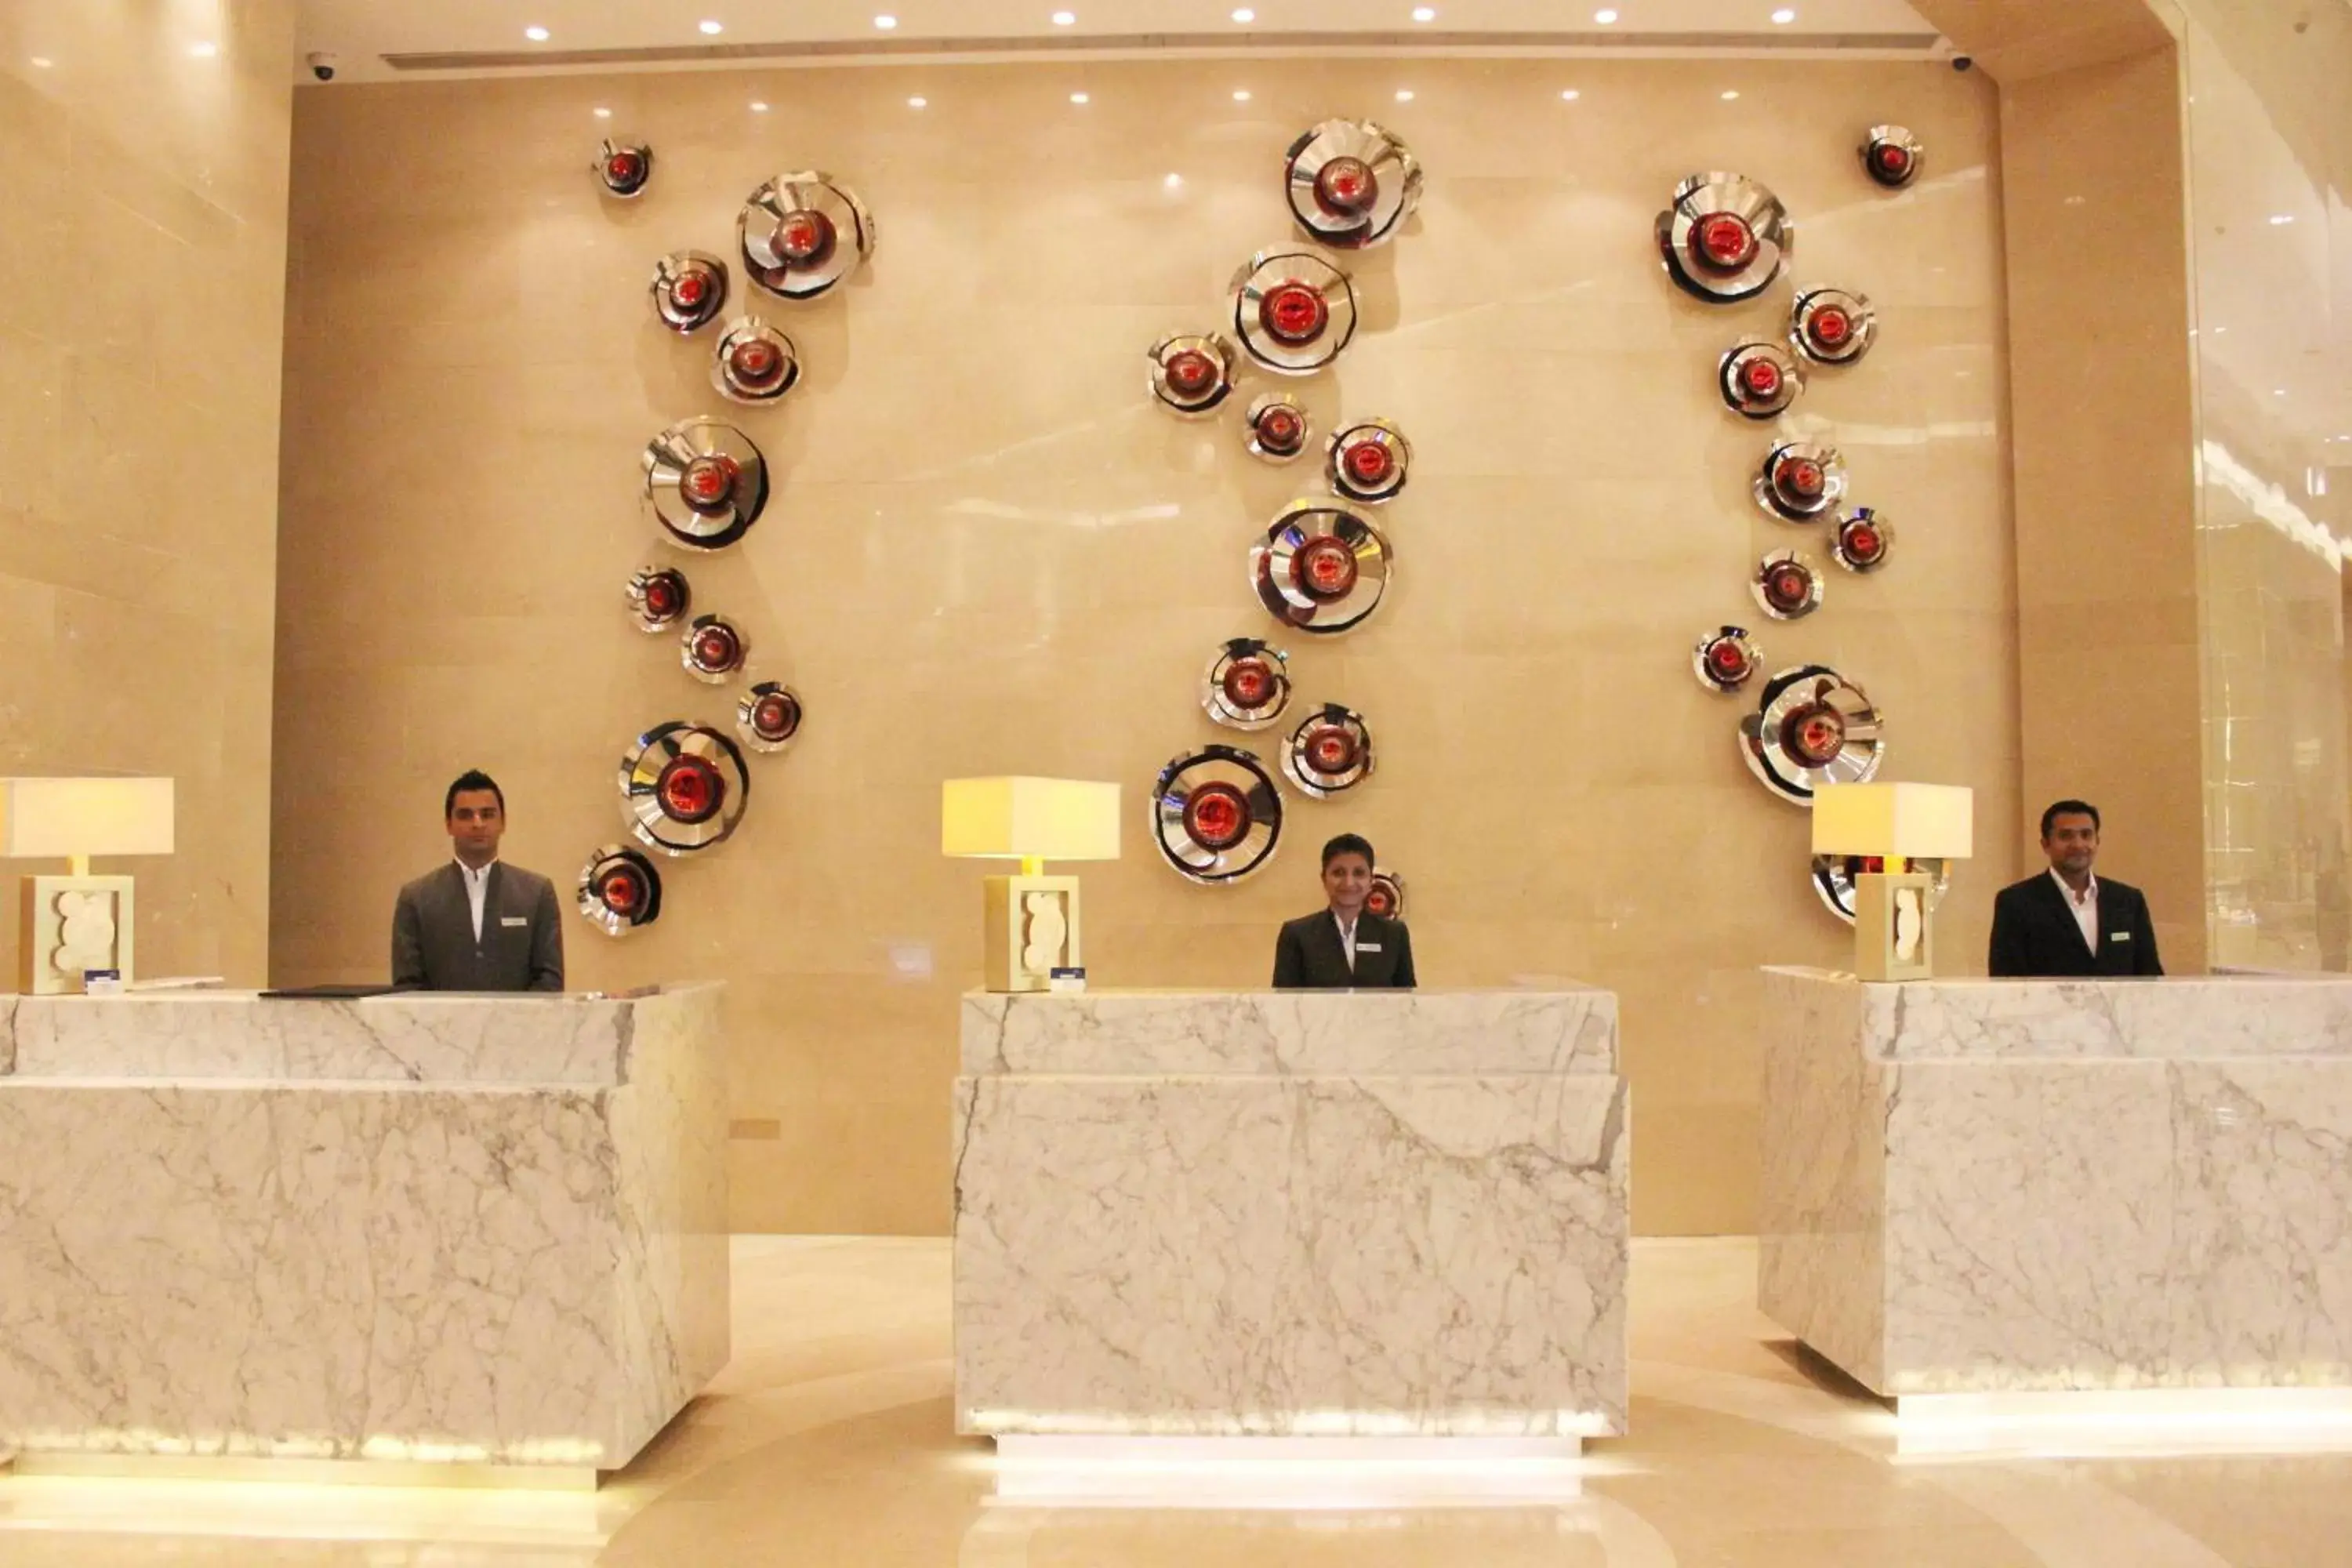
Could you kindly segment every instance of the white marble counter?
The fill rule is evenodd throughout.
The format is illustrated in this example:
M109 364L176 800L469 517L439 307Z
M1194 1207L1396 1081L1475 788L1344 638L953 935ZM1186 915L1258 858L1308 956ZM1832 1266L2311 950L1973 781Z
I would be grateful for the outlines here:
M967 997L955 1119L955 1306L958 1429L990 1434L1577 1436L1625 1430L1629 1143L1626 1084L1615 1073L1615 999L1609 993L1131 993Z
M270 1000L242 994L7 999L0 1022L0 1442L36 1457L88 1454L426 1459L608 1469L625 1465L727 1362L729 1343L724 1079L715 984L628 998L397 996L352 1001Z
M1821 971L1768 971L1759 1302L1765 1312L1865 1384L1885 1394L2194 1387L2352 1386L2352 979L2325 978L1955 982L1871 986Z

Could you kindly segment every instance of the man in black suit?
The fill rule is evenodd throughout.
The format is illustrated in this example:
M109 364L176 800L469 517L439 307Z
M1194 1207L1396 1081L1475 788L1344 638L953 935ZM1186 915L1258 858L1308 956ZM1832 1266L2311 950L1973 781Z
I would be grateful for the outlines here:
M1358 835L1343 834L1327 842L1322 854L1322 881L1328 903L1326 910L1286 922L1278 934L1272 984L1277 988L1412 988L1416 984L1409 932L1403 922L1364 911L1373 872L1373 846Z
M2095 807L2080 800L2063 800L2051 805L2042 816L2041 842L2051 869L2003 889L1996 898L1990 948L1989 973L1995 977L2160 976L2162 970L2146 900L2137 889L2091 873L2099 846L2100 818Z
M564 984L562 942L556 894L549 879L499 861L497 846L506 826L502 793L488 774L470 770L451 784L445 796L445 825L453 843L454 861L404 886L395 903L391 977L395 987L467 992L562 991Z

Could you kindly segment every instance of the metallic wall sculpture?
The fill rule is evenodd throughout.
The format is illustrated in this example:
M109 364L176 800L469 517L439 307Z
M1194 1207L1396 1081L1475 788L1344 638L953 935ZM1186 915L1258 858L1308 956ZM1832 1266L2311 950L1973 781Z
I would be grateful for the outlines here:
M1357 324L1357 300L1349 275L1321 257L1305 251L1257 252L1235 275L1233 285L1232 325L1247 354L1261 366L1282 374L1309 374L1330 363L1350 342Z
M789 337L755 315L741 315L728 322L715 346L711 373L712 384L723 395L737 403L760 404L774 401L792 390L800 379L801 369L796 349Z
M601 143L596 161L592 166L605 194L625 200L640 195L651 178L654 162L652 148L644 142L609 138Z
M1658 216L1654 230L1665 268L1675 283L1698 299L1712 303L1731 303L1759 295L1778 278L1794 247L1795 227L1778 198L1764 185L1736 174L1711 172L1691 175L1676 185L1669 208Z
M1232 343L1220 333L1175 334L1161 338L1148 353L1152 364L1149 386L1160 404L1185 417L1199 418L1212 414L1232 393L1236 354Z
M671 253L659 258L648 291L656 318L667 328L682 334L689 334L715 321L729 297L729 275L723 260L703 252L688 250Z
M1871 508L1860 508L1838 523L1832 539L1832 553L1838 565L1852 573L1874 572L1885 564L1895 534L1892 525L1881 520Z
M1339 704L1327 704L1307 714L1291 731L1281 756L1284 773L1304 793L1313 798L1327 798L1356 786L1372 773L1376 762L1371 735L1361 715Z
M643 456L645 502L675 543L700 550L718 550L739 541L757 520L768 498L768 482L762 455L749 436L734 426L709 418L692 418L672 426L649 443Z
M1780 442L1769 448L1753 485L1754 498L1767 513L1792 523L1811 521L1830 510L1845 493L1847 481L1843 458L1835 448L1804 442Z
M1863 165L1872 179L1885 187L1900 188L1908 185L1916 178L1923 160L1923 149L1917 138L1904 126L1888 124L1871 127L1859 151Z
M1411 216L1420 198L1423 174L1404 142L1382 127L1368 121L1332 119L1299 135L1286 153L1286 190L1294 216L1310 237L1333 248L1363 249L1390 241Z
M1371 417L1334 431L1327 445L1327 479L1334 492L1346 499L1368 504L1380 504L1393 499L1406 486L1412 457L1411 444L1393 422Z
M1242 879L1267 864L1279 844L1284 809L1276 781L1255 754L1242 748L1214 745L1173 758L1159 773L1150 801L1150 833L1167 862L1188 879L1205 884L1228 884Z
M1261 604L1283 623L1317 635L1337 635L1360 625L1377 608L1394 573L1393 551L1384 536L1366 519L1334 500L1309 499L1292 501L1268 528L1265 540L1252 550L1251 574Z
M738 216L739 247L748 275L758 286L785 298L805 300L821 296L855 273L872 252L877 235L872 216L855 193L822 171L804 171L777 176L755 189Z
M788 687L773 680L756 683L737 705L736 731L750 748L764 753L781 752L789 747L800 728L804 712L799 697Z
M1255 399L1247 409L1248 451L1268 463L1286 463L1298 458L1307 448L1310 425L1306 408L1287 393L1265 393Z
M1240 637L1224 643L1203 677L1201 693L1202 706L1214 722L1243 731L1259 731L1276 723L1290 700L1292 688L1286 670L1286 653L1257 638Z
M658 919L662 902L662 882L656 866L636 848L619 844L607 844L593 851L582 870L576 889L579 912L609 936L619 938Z
M1883 871L1884 862L1877 858L1819 855L1811 858L1811 879L1815 890L1830 911L1849 926L1856 921L1855 879L1864 874ZM1927 895L1927 908L1930 914L1949 889L1952 862L1939 858L1917 858L1909 862L1913 870L1935 879Z
M1710 691L1729 696L1746 686L1759 668L1763 653L1743 627L1727 625L1699 641L1693 652L1693 669L1701 685Z
M636 616L640 630L655 634L668 629L685 614L691 603L690 586L683 573L674 567L647 563L633 575L625 590L626 601Z
M681 661L687 671L708 684L724 684L741 669L748 656L748 639L734 623L723 616L707 615L697 617L681 639Z
M749 781L740 750L730 739L714 729L685 721L662 722L640 737L621 760L618 779L624 817L638 842L674 858L706 849L724 841L739 826L748 801Z
M1364 905L1365 911L1385 919L1396 920L1403 917L1405 903L1405 883L1402 876L1384 868L1376 868L1372 874L1370 888Z
M1792 621L1811 615L1823 602L1824 585L1820 571L1811 559L1796 550L1779 550L1763 556L1750 580L1751 595L1761 608L1775 620Z
M1826 288L1801 292L1792 305L1790 341L1802 355L1819 364L1847 365L1864 357L1875 339L1875 313L1865 297L1848 290Z
M1867 782L1875 773L1883 755L1882 720L1864 692L1827 666L1803 665L1776 674L1763 687L1759 711L1740 721L1740 750L1748 768L1775 795L1798 805L1811 805L1814 790L1822 784Z
M1718 389L1727 408L1750 419L1767 420L1790 408L1804 386L1804 375L1800 361L1777 343L1752 341L1741 342L1724 353L1718 366Z

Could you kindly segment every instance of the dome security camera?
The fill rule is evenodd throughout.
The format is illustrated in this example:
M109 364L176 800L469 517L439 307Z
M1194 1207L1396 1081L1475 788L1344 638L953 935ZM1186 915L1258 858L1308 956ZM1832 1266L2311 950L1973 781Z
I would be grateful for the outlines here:
M336 55L329 51L317 51L307 55L307 62L315 79L321 82L331 81L335 76L338 63Z

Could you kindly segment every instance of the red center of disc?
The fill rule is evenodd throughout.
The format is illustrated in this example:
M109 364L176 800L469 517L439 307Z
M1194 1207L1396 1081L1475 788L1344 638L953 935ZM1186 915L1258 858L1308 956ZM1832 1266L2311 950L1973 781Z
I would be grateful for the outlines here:
M1375 440L1366 439L1352 446L1347 454L1346 462L1350 476L1361 485L1372 485L1386 480L1395 469L1393 455L1386 446Z
M1783 489L1801 499L1817 498L1823 493L1826 480L1824 472L1820 464L1811 459L1798 458L1785 461L1780 469L1780 480Z
M1388 888L1376 881L1365 899L1364 908L1367 911L1384 918L1391 914L1393 908L1393 896Z
M707 280L700 273L689 272L677 277L672 283L671 291L674 301L682 308L691 310L700 304L708 291Z
M682 478L681 487L689 503L701 510L723 509L732 492L740 471L735 460L721 454L710 454L697 458L688 465Z
M1843 543L1849 558L1865 562L1876 559L1883 547L1883 541L1877 531L1867 524L1851 524L1845 531Z
M1318 337L1328 321L1328 305L1320 291L1303 282L1291 279L1277 285L1265 294L1260 311L1262 326L1280 342L1295 344L1306 343Z
M630 870L619 870L608 874L601 883L600 895L603 904L616 913L629 913L638 907L640 900L640 884L635 874Z
M1210 355L1199 350L1186 349L1173 353L1165 361L1164 374L1171 387L1182 395L1192 395L1204 392L1213 384L1217 375L1217 364Z
M698 756L685 755L673 759L662 771L656 782L656 797L664 815L680 822L693 824L706 820L717 813L724 798L724 784L713 764Z
M1232 704L1243 710L1254 710L1262 706L1271 698L1276 687L1274 672L1264 660L1253 658L1236 660L1229 665L1221 682L1222 690Z
M782 355L772 343L755 339L740 343L730 352L730 367L738 378L747 383L759 384L772 380L782 369Z
M1735 678L1745 673L1748 666L1748 658L1738 643L1728 639L1722 639L1712 644L1707 654L1708 664L1718 675L1728 678Z
M788 735L797 727L797 708L789 699L779 694L763 698L754 706L753 726L764 738L780 739Z
M1223 783L1202 785L1190 795L1184 806L1183 824L1186 834L1194 843L1212 851L1222 851L1240 842L1249 831L1253 818L1247 801L1236 787Z
M1781 385L1781 374L1777 366L1769 360L1759 358L1747 362L1741 372L1742 384L1749 396L1759 399L1769 399L1777 395Z
M835 225L824 213L801 208L783 215L775 230L776 250L790 263L803 266L821 262L833 252L835 236Z
M1756 254L1757 243L1753 231L1745 220L1729 213L1715 213L1699 219L1692 227L1690 241L1695 258L1704 266L1717 272L1735 272L1747 266Z
M1305 749L1311 767L1320 774L1334 775L1346 772L1356 760L1357 745L1352 736L1343 729L1326 725L1311 732L1307 741Z
M1810 574L1797 565L1788 563L1773 568L1766 582L1767 595L1775 606L1785 611L1799 608L1809 599L1811 586Z
M696 644L696 661L707 669L719 670L731 667L737 657L738 647L736 638L723 628L710 627L698 634Z
M609 183L618 185L627 185L635 183L642 174L643 162L639 154L632 152L620 152L612 155L606 162L606 174Z
M1368 209L1377 200L1378 183L1370 166L1355 157L1337 157L1325 163L1316 177L1315 191L1318 205L1338 216L1355 216Z
M1819 768L1835 760L1845 745L1845 727L1843 719L1834 709L1822 705L1804 707L1790 715L1783 728L1784 746L1804 764Z
M1913 160L1907 149L1896 144L1883 144L1876 150L1875 157L1878 167L1886 174L1898 176L1908 172Z
M1312 599L1328 601L1344 597L1355 584L1360 572L1353 551L1337 537L1322 536L1307 542L1294 557L1296 585Z
M1833 307L1826 307L1815 312L1811 319L1809 331L1816 343L1832 348L1843 345L1852 337L1853 324L1851 317L1843 310Z
M644 602L647 610L657 616L667 616L675 613L677 606L677 591L672 580L667 577L657 577L648 582L644 592Z
M1268 409L1260 416L1257 429L1261 444L1270 448L1286 451L1296 447L1303 437L1303 426L1298 416L1288 408L1276 406Z

